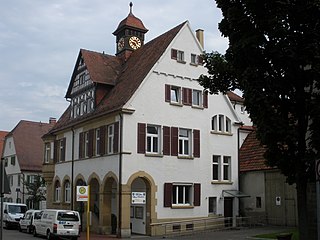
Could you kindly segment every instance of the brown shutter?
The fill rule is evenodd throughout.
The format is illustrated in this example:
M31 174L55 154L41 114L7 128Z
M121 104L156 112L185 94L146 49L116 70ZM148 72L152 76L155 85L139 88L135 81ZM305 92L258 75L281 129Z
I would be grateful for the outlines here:
M184 105L188 105L188 89L186 88L182 88L182 102Z
M170 127L164 126L163 127L163 155L170 155Z
M171 98L170 94L171 92L171 86L166 84L165 85L165 100L166 102L170 102Z
M56 140L54 142L54 156L53 157L54 163L59 162L57 161L58 159L57 160L58 154L58 146L59 142L60 141Z
M171 58L177 60L177 50L175 49L171 49Z
M188 105L192 105L192 89L188 89L187 92L188 90L188 97L187 101Z
M93 156L93 147L94 143L93 145L94 141L94 129L90 129L89 131L89 135L88 138L89 136L88 142L89 140L88 145L88 156L89 158Z
M203 92L203 106L204 108L208 108L208 91L207 90Z
M178 128L175 127L171 127L171 155L173 156L177 156L178 154Z
M199 65L203 65L203 59L202 55L198 55L198 63Z
M83 158L84 156L84 132L81 132L79 135L79 159Z
M145 143L146 139L145 141L146 135L146 124L142 123L138 123L138 134L137 139L138 137L137 142L137 152L140 153L144 154L145 152Z
M194 157L200 158L198 157L200 157L200 130L194 130L193 133L193 147L194 145L193 153Z
M199 183L194 183L194 206L200 206L201 202L201 184Z
M173 187L172 183L165 183L164 186L164 207L171 207L172 205L172 187Z
M61 141L60 139L62 147L60 159L61 161L65 161L66 146L66 138L62 138Z
M115 122L114 125L114 136L113 151L114 153L118 153L119 151L119 122Z
M101 126L100 129L100 144L99 148L100 150L99 154L102 155L106 154L105 153L106 145L106 126Z

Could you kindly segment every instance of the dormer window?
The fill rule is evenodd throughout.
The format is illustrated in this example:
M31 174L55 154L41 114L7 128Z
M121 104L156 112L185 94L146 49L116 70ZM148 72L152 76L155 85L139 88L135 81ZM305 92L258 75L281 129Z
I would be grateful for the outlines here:
M231 121L227 116L220 114L213 116L211 122L211 128L213 133L218 133L231 134Z

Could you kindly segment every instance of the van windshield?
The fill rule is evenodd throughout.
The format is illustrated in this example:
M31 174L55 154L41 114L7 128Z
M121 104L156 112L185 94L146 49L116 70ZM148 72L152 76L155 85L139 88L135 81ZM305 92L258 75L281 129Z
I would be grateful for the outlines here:
M74 212L58 212L57 220L62 221L79 221L78 215Z
M8 212L12 214L23 213L25 213L27 211L27 207L25 206L13 205L9 205L8 208Z

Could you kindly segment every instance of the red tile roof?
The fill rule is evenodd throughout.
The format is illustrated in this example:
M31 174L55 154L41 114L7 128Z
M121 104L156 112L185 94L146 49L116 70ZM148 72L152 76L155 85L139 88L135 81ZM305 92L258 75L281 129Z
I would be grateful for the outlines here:
M20 166L21 171L42 171L43 155L43 142L41 137L49 131L52 126L52 124L22 120L15 127L8 135L13 137L14 144L18 161Z
M233 92L229 91L227 93L228 98L229 96L230 101L240 102L244 102L244 99L240 96Z
M96 109L91 113L75 119L70 119L70 105L60 118L51 132L55 132L62 129L72 126L82 121L86 121L99 116L114 112L119 111L135 92L152 68L165 51L174 38L186 23L185 21L183 23L154 39L132 53L128 60L122 64L119 62L117 57L81 49L79 55L83 55L86 66L87 65L90 76L100 76L98 77L93 77L92 81L97 81L97 79L103 79L105 74L114 76L113 82L115 83L114 87L110 90L96 107ZM68 92L71 91L69 86ZM109 67L111 64L113 67ZM109 84L111 78L109 78Z
M142 21L138 18L133 15L132 12L130 12L127 17L120 22L117 28L114 32L113 34L115 35L125 27L131 27L139 30L143 32L147 32L148 30L144 25Z
M8 133L7 131L0 131L0 153L2 157L3 151L3 149L5 137Z
M240 162L240 172L256 171L263 170L267 170L272 169L272 168L266 165L264 156L263 156L265 152L265 149L256 138L256 132L252 131L247 137L242 145L240 149L240 156L239 154Z

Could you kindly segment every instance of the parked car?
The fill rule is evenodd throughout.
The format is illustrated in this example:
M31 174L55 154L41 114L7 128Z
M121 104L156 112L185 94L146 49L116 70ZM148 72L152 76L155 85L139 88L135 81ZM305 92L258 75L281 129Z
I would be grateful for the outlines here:
M33 232L34 236L40 235L45 236L49 239L60 237L64 239L67 238L74 240L77 240L80 234L81 222L79 212L76 211L66 210L48 209L42 211L35 219L34 223L35 227Z
M21 218L27 210L27 208L26 204L14 203L8 202L4 202L3 205L3 219L4 227L8 229L9 228L14 227L18 227L19 223L19 222Z
M19 231L26 231L28 233L33 233L34 227L34 221L35 217L37 220L39 215L41 211L42 210L35 210L31 209L33 210L28 210L20 220L19 225Z

